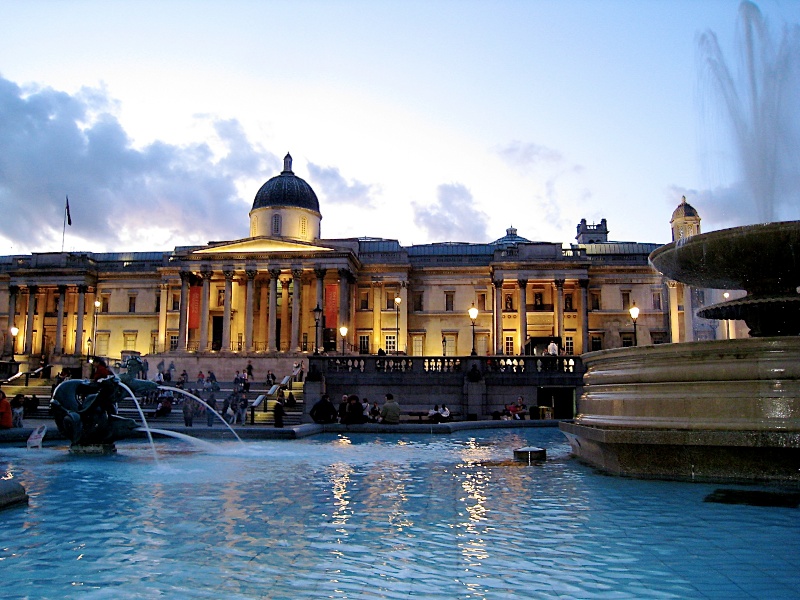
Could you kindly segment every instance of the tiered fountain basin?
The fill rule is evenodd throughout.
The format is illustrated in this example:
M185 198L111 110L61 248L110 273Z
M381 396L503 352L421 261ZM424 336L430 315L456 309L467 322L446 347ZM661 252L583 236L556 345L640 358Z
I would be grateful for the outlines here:
M586 370L583 393L574 422L561 425L577 457L608 472L629 476L695 480L778 481L800 483L800 300L800 221L735 228L699 235L659 248L649 257L653 266L670 278L696 287L747 290L744 298L708 307L698 313L703 318L744 319L750 328L751 338L626 348L591 353L582 356Z
M573 422L560 425L577 457L608 472L629 476L714 481L763 480L800 481L800 337L781 337L670 344L596 352L583 355L586 371L578 415Z

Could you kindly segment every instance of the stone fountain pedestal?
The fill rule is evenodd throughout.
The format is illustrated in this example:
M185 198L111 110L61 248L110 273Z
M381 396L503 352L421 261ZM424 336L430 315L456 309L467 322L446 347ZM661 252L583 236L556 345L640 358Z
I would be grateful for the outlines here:
M578 416L573 423L560 424L576 457L610 473L636 477L718 481L800 481L800 337L761 338L672 344L594 352L583 356L586 372Z

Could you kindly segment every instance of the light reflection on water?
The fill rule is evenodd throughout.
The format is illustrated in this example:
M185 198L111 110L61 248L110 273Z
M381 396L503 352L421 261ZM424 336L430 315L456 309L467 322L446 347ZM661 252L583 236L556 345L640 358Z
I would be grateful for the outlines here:
M448 436L322 436L305 440L218 445L213 453L202 452L181 442L160 442L158 465L145 445L122 443L113 457L72 457L64 448L4 449L0 475L12 476L31 493L31 506L4 511L0 528L0 571L4 579L3 598L143 598L319 598L496 598L587 597L646 598L800 596L800 528L797 510L703 503L713 485L639 481L600 475L568 458L567 442L556 429L469 432ZM530 466L509 462L515 448L533 445L547 448L548 461Z

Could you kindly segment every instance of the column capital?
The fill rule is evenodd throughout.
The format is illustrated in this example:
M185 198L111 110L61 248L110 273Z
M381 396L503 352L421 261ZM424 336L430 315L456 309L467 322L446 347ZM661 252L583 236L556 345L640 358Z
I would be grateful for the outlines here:
M268 270L271 279L276 280L280 277L281 273L281 269L274 268Z
M182 282L190 282L190 281L193 276L192 272L186 271L179 271L179 276Z
M20 290L20 286L18 285L10 285L8 286L9 292L12 296L18 294Z
M60 295L64 295L69 287L65 284L59 284L57 287L58 292Z
M587 278L581 278L583 279L579 279L579 284L581 288L587 289L589 285L589 281L591 281Z
M35 285L28 285L27 287L29 294L33 295L37 294L39 290L39 286L34 284ZM86 289L88 289L88 286L82 286Z
M677 281L669 279L667 279L666 283L669 288L677 288Z
M209 281L212 279L213 275L213 271L209 269L205 270L200 271L200 277L205 281Z
M225 270L224 269L223 274L227 284L227 282L232 282L232 279L233 281L235 275L235 271L231 270Z
M503 284L503 279L501 278L496 278L492 280L492 284L495 288L499 289L502 288Z
M81 284L77 286L77 291L81 294L86 294L88 291L88 285L82 284ZM35 291L31 292L35 294Z
M528 280L523 278L519 278L517 281L518 285L520 288L524 288L527 286L528 282Z
M300 268L293 268L291 271L292 278L296 280L300 280L301 279L303 274L303 270Z
M254 269L249 269L245 271L245 272L247 280L251 281L255 279L258 274L258 271Z
M323 279L326 275L328 268L316 267L315 266L314 271L315 276L319 279Z
M565 279L561 278L563 279L555 279L554 281L555 287L559 289L563 289L565 283Z

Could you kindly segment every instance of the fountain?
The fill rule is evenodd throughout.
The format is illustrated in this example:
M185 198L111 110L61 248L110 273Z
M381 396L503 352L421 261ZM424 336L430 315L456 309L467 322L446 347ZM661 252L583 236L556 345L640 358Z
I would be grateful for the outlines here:
M800 264L800 220L737 227L683 238L653 251L649 262L668 278L699 288L746 290L747 296L703 308L698 314L702 318L743 320L750 329L750 338L695 342L593 352L584 356L584 391L575 422L561 425L575 456L606 471L622 475L672 479L800 482ZM796 96L790 102L785 96L799 87L791 84L798 52L786 35L772 62L768 60L766 28L757 7L745 1L740 9L743 32L746 81L743 92L738 94L711 33L700 39L732 122L746 185L759 204L759 219L772 220L784 179L797 181L797 171L786 175L784 156L775 152L794 130L782 127L786 114L781 107L798 108ZM798 144L788 143L785 152L796 152Z

